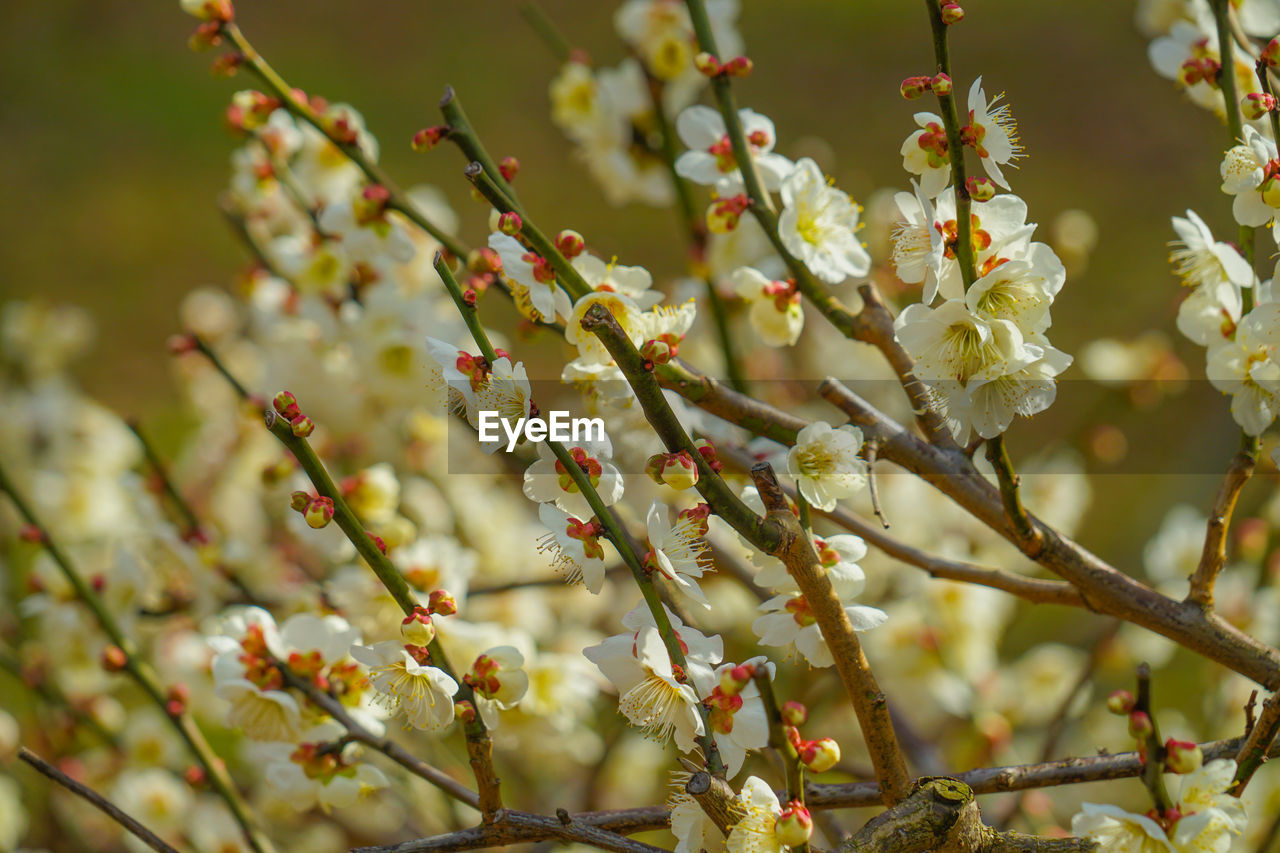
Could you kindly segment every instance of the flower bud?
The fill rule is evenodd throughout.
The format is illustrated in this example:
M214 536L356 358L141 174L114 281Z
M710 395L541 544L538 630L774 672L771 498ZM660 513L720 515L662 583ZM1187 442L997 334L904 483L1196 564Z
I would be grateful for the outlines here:
M722 72L722 67L715 56L707 52L700 52L694 58L694 64L699 72L708 77L713 77L718 75Z
M722 470L723 464L718 459L716 450L714 445L705 439L695 439L694 444L704 461L711 470L718 473Z
M791 801L785 805L775 820L774 835L783 846L792 847L806 844L812 835L813 823L809 810L800 801Z
M1263 200L1267 205L1273 208L1280 208L1280 176L1272 175L1261 185L1261 192Z
M447 126L438 125L419 130L413 136L411 145L414 151L429 151L448 135L451 129Z
M286 391L282 391L277 393L273 399L272 404L276 412L286 419L291 421L301 414L296 398L291 392Z
M912 76L904 79L900 86L900 92L903 98L907 100L915 100L920 98L931 89L931 79L926 76Z
M1180 741L1170 738L1165 745L1166 751L1166 766L1169 771L1176 774L1185 774L1193 772L1202 766L1204 758L1202 749L1197 743L1186 741Z
M45 542L45 535L43 531L39 526L32 524L24 524L19 531L19 537L21 541L34 544L39 544ZM29 577L36 578L34 574Z
M1133 711L1129 716L1129 733L1136 738L1145 738L1153 732L1154 728L1150 717L1146 712L1140 711Z
M941 7L941 18L944 24L949 26L960 22L964 17L964 10L957 4L953 2L945 2Z
M231 0L180 0L180 4L183 11L205 22L228 22L234 19L234 10Z
M947 96L951 94L953 86L951 78L946 74L941 72L930 79L930 86L934 93L939 96Z
M644 470L654 482L667 485L678 491L683 491L692 487L698 482L698 471L693 459L687 451L680 451L676 453L660 453L650 457Z
M754 677L755 669L754 665L739 665L727 669L720 674L719 686L722 693L727 696L736 696Z
M1116 690L1109 695L1107 701L1107 708L1110 713L1118 715L1126 715L1132 712L1135 704L1135 699L1132 693L1126 690Z
M745 77L749 75L753 69L754 65L752 60L745 56L738 56L725 63L722 67L722 73L732 76L739 77Z
M460 700L455 703L455 717L465 724L473 723L476 719L477 713L474 704L466 700Z
M436 633L430 612L425 608L419 606L414 608L413 613L405 617L401 625L400 632L402 638L406 644L420 646L428 646L434 638Z
M581 254L585 249L585 241L581 234L571 229L565 229L558 233L555 242L555 246L565 258L572 259Z
M312 495L305 491L300 490L292 493L290 503L291 509L302 514L306 511L312 502Z
M124 670L127 664L127 655L119 646L113 645L109 645L102 650L101 657L101 665L103 669L109 672L118 672Z
M379 552L385 556L388 552L388 547L384 539L380 536L373 533L372 531L366 530L365 533L367 535Z
M311 435L314 430L314 423L310 418L304 415L299 415L290 421L291 430L296 437L301 438L305 438Z
M804 742L799 750L801 762L811 771L817 773L825 772L833 767L840 761L841 753L838 744L833 738L825 737L817 740Z
M966 178L966 188L971 198L975 201L982 202L989 201L996 193L996 189L994 184L990 179L972 176Z
M514 180L520 169L520 164L518 159L513 156L508 156L501 159L498 164L498 168L502 178L509 182Z
M176 717L182 715L187 709L190 696L190 692L186 685L178 682L167 691L165 709L172 716Z
M306 523L314 529L321 529L328 525L334 516L334 505L332 499L325 497L315 497L309 504L303 513Z
M520 232L523 224L520 215L514 212L507 212L500 215L498 222L500 232L508 236L514 236Z
M1280 64L1280 38L1273 38L1262 50L1260 56L1260 61L1273 68Z
M196 765L190 765L185 768L182 775L187 784L194 788L203 788L207 783L207 774L203 767Z
M789 726L796 727L802 725L807 721L808 713L807 707L803 703L796 701L788 701L783 704L781 711L781 716L784 723Z
M442 589L438 589L431 592L429 596L428 610L433 614L445 616L456 614L458 609L455 598L448 592Z
M645 360L655 365L660 365L667 364L673 355L669 344L663 341L650 339L642 345L640 350L641 354Z
M166 342L166 349L169 354L175 356L182 355L193 352L197 350L197 345L195 336L190 334L176 334L169 337Z
M720 198L713 201L707 209L705 219L709 232L716 234L727 234L736 229L742 213L750 203L745 193L727 198Z
M1276 108L1276 98L1268 93L1248 93L1240 102L1241 111L1247 119L1252 120L1260 119Z

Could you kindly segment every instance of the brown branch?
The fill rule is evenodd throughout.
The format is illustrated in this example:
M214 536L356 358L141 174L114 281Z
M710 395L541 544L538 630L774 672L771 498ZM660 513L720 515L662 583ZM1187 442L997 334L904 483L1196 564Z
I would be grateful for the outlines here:
M932 577L980 585L1002 590L1032 603L1051 604L1076 607L1088 607L1080 592L1066 581L1024 577L1016 573L1001 569L987 568L926 553L888 535L876 526L868 523L850 511L838 505L830 512L814 511L845 529L856 534L889 556L925 571Z
M1230 464L1222 484L1216 496L1210 514L1202 554L1198 565L1190 580L1190 589L1186 600L1207 609L1213 606L1213 592L1216 579L1225 564L1227 539L1233 514L1240 494L1255 469L1260 446L1258 437L1243 435L1240 449Z
M1198 605L1172 600L1122 572L1029 513L1027 517L1043 543L1039 550L1029 554L1024 540L1007 520L999 490L977 471L962 453L946 451L920 440L835 379L827 379L818 392L848 415L851 423L861 427L867 440L878 440L881 456L922 478L1038 562L1075 586L1090 609L1142 626L1273 690L1280 689L1280 652L1250 636Z
M1280 730L1280 694L1274 694L1264 702L1262 711L1254 725L1250 728L1247 736L1236 757L1237 769L1233 785L1229 792L1236 797L1241 796L1255 773L1274 751L1277 734Z
M881 527L869 523L845 507L838 505L828 512L811 508L812 512L857 535L890 557L925 571L932 577L980 585L1002 590L1030 602L1088 608L1087 604L1074 586L1065 581L1025 577L1015 572L979 566L930 554L915 548L889 535ZM755 461L744 452L731 447L718 447L718 459L747 471ZM783 491L794 499L797 492L793 486L783 485Z
M86 801L105 814L153 850L163 853L179 853L177 849L168 844L145 826L96 791L72 778L38 756L24 746L19 748L18 757L37 771Z
M696 765L681 759L686 768L694 770L686 784L685 790L699 805L717 827L727 836L731 830L744 816L744 812L737 803L735 793L727 781L701 770L696 769Z
M312 682L294 673L287 664L277 661L276 666L289 686L300 691L307 699L333 717L348 733L353 740L381 753L413 774L426 781L450 796L474 808L480 809L480 798L476 793L445 773L427 764L390 739L377 736L352 718L340 701L328 693L315 686Z
M494 822L443 835L409 841L391 845L355 848L350 853L425 853L429 851L459 851L503 846L554 839L572 843L584 844L617 853L668 853L663 848L636 841L583 820L584 815L575 816L565 813L563 817L553 817L509 810L504 810Z
M837 848L838 853L930 853L934 851L953 853L1086 853L1097 849L1095 842L1073 838L1047 839L1013 833L1001 833L983 824L973 790L962 782L952 779L923 779L907 799L877 816Z
M1143 764L1136 751L1065 759L1049 762L978 769L955 774L953 778L969 786L976 796L1131 778L1141 776ZM665 828L670 825L670 810L663 805L614 810L583 812L572 815L576 824L600 828L621 835L640 833ZM883 804L882 794L876 781L834 784L806 784L806 804L811 810L877 807ZM491 827L477 827L449 837L461 839L476 837L476 841L468 845L445 848L427 847L382 847L366 848L366 853L406 853L411 850L470 849L489 845L484 831ZM1206 761L1235 757L1245 742L1244 737L1200 743ZM520 837L526 841L538 841L553 837L530 831ZM1280 744L1273 743L1267 754L1272 758L1280 756Z
M790 510L770 464L760 463L752 468L751 474L767 512L766 523L777 530L777 545L768 552L782 560L808 604L834 659L835 664L853 705L878 779L890 805L904 799L910 791L910 780L888 709L887 698L880 690L845 610L815 552L807 534Z

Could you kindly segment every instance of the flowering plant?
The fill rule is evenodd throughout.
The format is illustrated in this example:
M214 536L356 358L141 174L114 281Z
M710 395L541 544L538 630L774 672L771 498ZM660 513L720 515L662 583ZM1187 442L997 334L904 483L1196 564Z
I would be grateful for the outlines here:
M623 0L613 22L629 56L615 67L597 67L532 3L522 7L561 64L549 87L551 119L610 202L676 209L688 247L687 277L672 283L602 250L597 225L549 230L544 199L520 196L516 157L494 158L451 88L412 148L456 147L487 228L468 230L435 186L402 187L379 163L380 145L358 110L292 86L247 39L230 0L180 0L217 72L253 81L232 96L225 120L239 142L222 208L253 261L231 292L209 288L188 295L170 349L191 419L164 459L150 431L95 404L66 375L86 325L76 310L12 302L0 327L4 592L17 606L0 620L0 664L35 696L0 710L0 745L61 786L43 806L0 774L0 847L114 848L118 823L128 849L446 851L535 843L646 851L1165 851L1222 853L1280 835L1280 782L1258 768L1279 748L1280 700L1246 686L1280 691L1280 630L1267 521L1234 518L1280 406L1280 300L1259 269L1280 239L1279 3L1274 0L1141 0L1138 13L1155 69L1226 124L1219 178L1238 231L1224 242L1194 210L1173 218L1172 269L1188 288L1175 327L1198 348L1241 438L1207 514L1175 506L1145 550L1145 579L1103 560L1074 539L1089 497L1072 458L1014 460L1004 436L1052 407L1074 357L1051 343L1051 311L1091 240L1038 240L1029 205L1013 191L1023 150L1012 108L949 56L966 11L953 0L923 0L934 58L899 88L904 99L937 102L903 123L902 173L868 210L826 175L819 155L788 157L787 129L738 102L740 80L756 72L737 30L737 0ZM1099 340L1080 353L1083 371L1138 397L1173 357L1166 344ZM1087 644L1016 636L1015 617L1050 612L1098 622ZM1204 725L1160 701L1203 676ZM812 388L791 388L805 352L842 371ZM1126 779L1089 803L1075 785ZM1098 685L1121 679L1133 685L1095 701ZM1088 753L1129 740L1133 751Z

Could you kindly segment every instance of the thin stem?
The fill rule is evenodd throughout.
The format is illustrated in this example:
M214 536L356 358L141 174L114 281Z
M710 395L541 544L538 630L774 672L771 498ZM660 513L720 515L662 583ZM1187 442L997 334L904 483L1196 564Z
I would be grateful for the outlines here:
M1252 476L1260 450L1260 438L1242 433L1240 448L1232 461L1216 496L1207 524L1206 534L1200 560L1190 582L1190 588L1186 600L1206 609L1212 608L1214 600L1213 593L1216 580L1225 563L1227 541L1233 514L1242 490Z
M946 133L956 205L956 236L955 253L966 290L976 279L976 263L972 239L971 201L967 184L964 148L953 83L952 91L947 94L938 94L937 98ZM948 42L948 26L942 19L941 6L938 0L925 0L932 30L934 50L938 71L950 78L951 72Z
M522 15L530 25L559 62L564 63L570 61L573 51L572 45L560 30L555 23L539 5L531 0L519 4L519 9Z
M1234 45L1229 21L1231 0L1211 0L1215 21L1220 62L1217 81L1223 95L1227 127L1231 135L1230 144L1234 145L1244 136L1235 76Z
M1146 713L1150 722L1150 729L1144 739L1144 749L1147 759L1141 777L1151 796L1158 813L1163 817L1171 808L1173 804L1164 782L1164 772L1166 757L1164 743L1160 736L1159 730L1151 699L1151 672L1148 664L1144 663L1139 665L1137 672L1137 692L1133 711Z
M497 354L480 322L474 302L468 302L451 270L441 254L437 253L434 263L434 267L452 298L468 329L482 354L491 366L498 360Z
M189 336L197 351L201 353L214 367L221 376L226 380L241 400L246 401L251 400L253 396L238 380L230 371L213 349L198 335L190 332Z
M1032 524L1023 506L1019 490L1020 478L1015 472L1002 434L986 441L986 456L995 471L1006 515L1013 528L1022 539L1032 543L1039 534Z
M125 812L109 800L91 788L74 779L23 746L18 750L18 757L37 771L77 796L83 799L105 814L146 845L158 853L179 853L176 849L167 843L144 825Z
M596 335L606 347L636 395L649 422L670 452L687 451L694 461L699 475L696 488L714 512L757 547L767 551L770 545L760 519L707 463L671 410L651 369L607 307L598 303L587 310L581 326Z
M804 768L800 761L799 756L787 735L786 726L773 687L773 682L766 665L757 665L753 679L759 691L769 725L769 746L773 748L783 764L785 777L787 803L794 802L804 805L805 799ZM807 853L809 845L805 844L791 849L800 853Z
M123 631L100 597L84 579L33 512L4 470L0 466L0 492L6 493L26 523L40 531L40 542L82 602L87 606L108 638L124 655L124 671L138 684L151 701L159 707L204 770L212 788L226 803L250 846L258 853L273 853L274 847L266 836L254 826L247 808L226 771L224 763L215 754L187 711L172 712L168 696L151 667L141 658L135 645Z
M449 129L447 138L456 145L470 161L478 162L513 206L519 207L519 199L512 185L503 175L500 168L480 141L471 124L454 89L448 86L438 105Z
M592 288L557 248L552 240L543 233L515 202L506 195L492 174L478 162L472 161L464 170L464 174L491 205L501 212L514 212L520 214L522 219L521 235L536 253L548 261L556 273L557 282L574 301L592 292Z
M152 444L143 433L136 419L131 418L126 421L128 428L132 431L142 447L146 460L162 489L183 521L182 535L185 539L199 533L201 526L197 517L190 505L177 489L168 474L166 466Z

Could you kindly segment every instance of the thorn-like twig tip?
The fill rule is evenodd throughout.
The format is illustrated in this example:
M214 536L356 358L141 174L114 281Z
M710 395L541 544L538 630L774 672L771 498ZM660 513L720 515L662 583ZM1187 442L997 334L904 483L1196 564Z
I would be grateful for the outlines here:
M455 89L450 85L446 85L438 106L443 107L452 102L455 96Z

